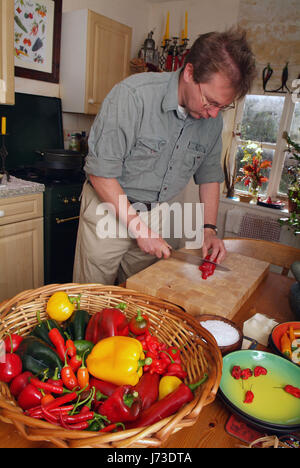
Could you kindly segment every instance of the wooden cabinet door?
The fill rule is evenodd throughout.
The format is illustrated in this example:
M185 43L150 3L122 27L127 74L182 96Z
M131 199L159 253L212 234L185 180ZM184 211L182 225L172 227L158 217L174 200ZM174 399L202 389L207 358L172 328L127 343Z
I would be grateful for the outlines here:
M129 67L131 43L132 29L129 27L89 10L88 17L87 58L86 93L86 105L85 112L89 114L96 114L105 97L114 85L129 75Z
M0 0L0 104L8 104L12 105L15 103L14 92L14 39L14 4L13 0Z
M31 220L0 226L0 302L13 296L25 290L36 288L42 286L44 281L43 264L43 218L39 218Z

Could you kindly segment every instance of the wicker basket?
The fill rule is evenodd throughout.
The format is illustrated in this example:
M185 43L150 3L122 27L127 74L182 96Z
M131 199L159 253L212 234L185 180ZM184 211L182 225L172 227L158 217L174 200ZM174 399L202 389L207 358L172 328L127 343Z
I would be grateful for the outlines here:
M17 331L26 336L37 323L36 312L41 310L41 318L46 318L45 310L48 299L56 291L60 290L65 291L71 296L81 295L81 308L93 314L105 307L112 307L121 302L126 302L127 306L125 313L129 319L136 313L137 306L150 318L151 332L167 344L178 346L182 349L184 363L186 367L187 375L186 382L194 382L200 379L206 371L209 375L208 381L196 391L194 400L185 406L177 413L150 426L112 433L102 434L85 431L76 431L63 429L46 422L26 416L17 404L11 394L7 385L0 382L0 420L14 425L21 435L31 441L48 441L61 448L90 448L94 447L113 448L133 448L160 447L168 438L174 432L194 424L203 407L213 402L220 383L222 371L222 358L218 347L212 335L190 316L174 305L153 297L119 287L104 286L97 284L66 284L62 285L50 285L34 290L26 291L16 296L0 308L0 340L8 331L12 333Z

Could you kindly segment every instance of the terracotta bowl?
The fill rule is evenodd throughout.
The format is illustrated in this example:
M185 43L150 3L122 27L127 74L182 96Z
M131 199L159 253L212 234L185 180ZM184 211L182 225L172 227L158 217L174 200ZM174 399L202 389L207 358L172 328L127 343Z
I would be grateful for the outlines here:
M227 346L219 346L222 355L225 355L234 351L241 349L243 341L243 334L241 330L234 322L223 317L216 315L204 314L202 315L198 315L194 317L199 323L201 322L213 320L221 321L230 325L238 332L239 337L237 341Z

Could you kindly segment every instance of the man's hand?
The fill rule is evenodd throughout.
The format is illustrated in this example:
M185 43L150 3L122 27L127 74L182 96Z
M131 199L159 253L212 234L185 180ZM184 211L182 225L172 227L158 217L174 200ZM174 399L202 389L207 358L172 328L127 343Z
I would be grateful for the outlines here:
M204 229L204 242L202 248L202 252L204 259L208 254L208 252L211 248L212 250L210 257L210 260L214 261L219 264L220 263L225 259L226 255L226 250L224 244L222 240L218 238L216 234L212 229L208 228L209 229Z
M171 251L171 246L165 241L161 238L160 237L158 238L137 238L137 243L140 249L144 252L151 255L155 255L158 258L164 258L166 259L170 257Z

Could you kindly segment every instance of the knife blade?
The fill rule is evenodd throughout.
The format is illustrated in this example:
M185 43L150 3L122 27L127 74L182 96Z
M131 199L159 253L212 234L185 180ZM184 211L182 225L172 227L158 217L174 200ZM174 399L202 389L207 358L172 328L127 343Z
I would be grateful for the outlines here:
M217 264L217 263L189 253L171 250L171 258L172 258L192 264L199 266L204 262L204 261L212 264L215 265L216 269L220 270L221 271L227 271L225 272L231 271L229 268L223 265Z

